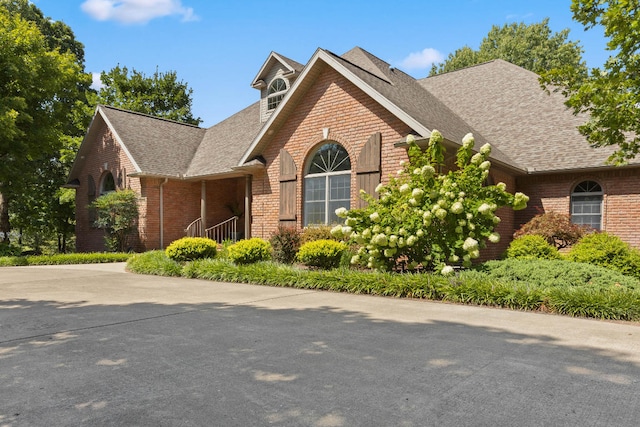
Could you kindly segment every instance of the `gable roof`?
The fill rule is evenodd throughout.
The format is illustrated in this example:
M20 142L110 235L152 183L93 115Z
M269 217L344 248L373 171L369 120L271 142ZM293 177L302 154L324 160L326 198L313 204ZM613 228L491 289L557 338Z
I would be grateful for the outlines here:
M272 51L252 82L251 87L258 88L264 87L266 83L264 80L269 72L276 63L280 63L282 65L288 70L285 77L288 77L296 75L300 73L304 67L304 65L297 62L282 55Z
M260 154L270 140L270 130L276 130L300 101L315 78L326 66L332 67L365 93L370 96L411 128L419 137L428 138L432 129L438 129L446 139L457 145L467 133L473 132L479 146L487 142L481 133L477 131L440 100L421 86L416 80L361 48L357 47L340 56L323 49L318 49L293 85L284 99L272 114L242 159L241 164ZM511 167L519 168L518 164L498 148L491 154L495 160Z
M418 80L420 85L439 99L482 134L492 145L507 153L518 164L526 168L529 173L574 170L606 167L605 160L615 150L611 147L603 148L591 148L576 128L587 121L588 117L583 114L575 116L564 104L563 94L552 92L548 94L540 88L539 75L500 59L492 61L463 69Z

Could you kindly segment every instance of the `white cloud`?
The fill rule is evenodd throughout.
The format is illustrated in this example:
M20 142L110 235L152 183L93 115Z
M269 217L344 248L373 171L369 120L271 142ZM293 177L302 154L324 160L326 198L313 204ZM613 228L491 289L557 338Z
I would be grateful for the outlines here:
M101 80L100 77L101 77L101 73L92 73L92 83L90 87L98 92L102 87L103 89L104 85Z
M144 23L156 18L175 15L181 16L183 22L198 20L192 8L183 6L181 0L86 0L81 5L81 9L93 18L100 21L105 21L109 20L127 24Z
M411 53L405 58L400 62L400 67L411 70L420 69L425 69L429 68L432 64L442 62L444 58L443 54L436 50L432 48L424 48L421 52L417 52Z

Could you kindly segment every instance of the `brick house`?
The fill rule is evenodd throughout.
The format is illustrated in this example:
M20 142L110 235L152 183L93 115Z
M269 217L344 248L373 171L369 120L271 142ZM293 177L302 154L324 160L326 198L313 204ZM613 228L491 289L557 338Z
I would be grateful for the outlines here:
M206 234L218 239L254 236L268 238L279 224L301 227L311 224L335 222L335 208L360 206L359 189L370 192L398 169L399 161L407 158L405 139L411 133L419 142L427 142L431 129L437 129L444 135L450 159L466 133L474 133L477 148L488 142L493 146L490 181L506 183L509 192L521 191L531 197L527 210L497 212L502 219L498 230L505 239L486 248L484 257L498 256L508 245L512 232L540 211L556 211L572 215L573 222L587 224L617 235L640 248L640 231L635 224L640 212L640 165L636 163L616 168L604 164L612 149L591 149L575 127L587 120L566 110L561 94L547 94L540 88L537 75L500 59L435 77L415 79L358 47L340 56L319 48L305 66L276 53L271 53L251 84L260 91L259 101L210 128L205 129L99 105L76 159L67 185L76 189L76 230L78 251L103 250L103 232L93 227L89 203L103 192L130 187L140 195L139 240L135 249L144 250L166 247L171 241L185 236Z

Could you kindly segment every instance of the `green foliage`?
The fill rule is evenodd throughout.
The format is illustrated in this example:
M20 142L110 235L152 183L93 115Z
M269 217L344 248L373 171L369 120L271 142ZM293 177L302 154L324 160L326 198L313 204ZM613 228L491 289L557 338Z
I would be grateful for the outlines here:
M91 205L96 211L97 217L95 223L96 226L105 230L106 234L105 240L108 248L114 251L128 251L133 232L137 230L138 211L137 196L135 192L131 190L124 190L107 193L97 198Z
M217 248L217 243L213 240L202 237L186 237L173 241L165 250L166 255L171 259L178 262L183 262L206 258L213 258L216 256Z
M295 260L296 255L301 243L301 234L299 230L293 227L279 226L277 230L272 234L269 241L273 250L273 259L275 261L287 264L292 264Z
M228 247L227 251L229 260L236 264L249 264L261 261L265 261L271 259L271 246L269 242L259 238L250 238L252 239L242 240Z
M528 235L524 235L513 240L510 244L506 251L506 258L525 259L544 259L549 260L562 258L557 248L548 243L544 237L536 234L532 234Z
M444 158L443 137L437 130L433 130L427 148L424 152L409 138L409 160L387 185L379 185L376 189L380 196L379 201L366 194L361 195L368 203L368 207L348 211L342 208L335 211L338 216L345 218L345 226L336 226L332 231L338 238L343 236L361 247L353 258L352 263L382 270L391 270L403 261L410 270L422 265L427 270L435 269L445 274L453 273L453 265L471 266L472 260L480 256L480 249L486 246L486 240L496 243L500 236L492 230L501 221L495 214L497 209L504 206L521 209L527 205L528 197L521 193L509 194L504 183L487 186L483 185L489 174L491 147L487 143L474 155L472 151L474 140L471 134L466 135L457 154L457 169L441 174L435 172L443 167Z
M548 243L560 249L574 245L581 238L589 231L585 227L572 223L569 215L551 211L537 215L519 229L514 234L514 239L526 235L538 235L544 237Z
M323 239L305 243L300 248L297 255L297 259L302 263L311 267L317 267L323 269L328 269L337 268L340 264L341 259L344 253L348 248L346 244L333 240L327 240Z
M312 241L321 240L338 240L332 235L330 226L320 225L315 225L306 227L302 230L301 237L301 245Z
M0 242L0 257L16 256L20 255L21 251L21 249L17 246L7 243Z
M549 26L549 19L545 18L542 22L530 24L518 23L505 24L501 27L494 25L481 43L477 51L465 46L448 55L443 63L433 65L429 75L434 75L456 70L496 59L502 59L539 74L539 73L564 66L571 66L584 70L585 66L581 59L582 49L578 43L567 40L569 33L569 28L553 34Z
M109 71L101 73L101 81L104 86L100 90L95 101L96 104L103 104L190 124L197 125L203 121L199 118L194 118L192 114L192 90L187 83L178 80L176 71L162 72L156 70L152 77L133 69L129 74L129 69L118 65Z
M131 255L126 253L72 253L70 254L40 255L30 256L10 256L4 257L0 256L0 266L16 266L39 265L55 265L78 264L106 263L119 262L124 262L128 260Z
M640 149L640 82L638 76L640 69L640 60L637 47L640 43L640 25L638 25L638 1L616 0L599 1L587 0L572 0L571 7L573 19L584 25L586 30L599 26L603 27L605 36L608 40L606 49L612 54L601 68L594 68L587 72L574 66L559 66L542 76L542 81L546 88L561 91L567 98L566 104L576 113L588 113L589 120L578 128L591 145L596 147L616 146L616 150L609 158L609 162L615 164L623 164L636 157Z
M612 269L620 272L624 274L640 278L640 251L629 246L626 242L622 241L619 237L602 232L603 233L594 233L584 237L572 248L567 257L571 261L588 263Z
M633 280L592 266L561 261L533 261L511 260L493 262L486 272L469 270L449 278L438 274L401 274L384 272L341 269L325 270L305 270L271 262L259 262L247 265L236 265L227 260L205 259L187 263L181 271L184 277L221 281L365 294L396 297L419 298L519 309L544 311L575 316L625 320L640 320L640 292L616 281ZM172 262L163 253L137 255L135 259L151 257L164 258L160 263ZM537 273L548 268L558 274L556 278L551 274L543 280L537 279ZM562 282L560 271L567 267L575 281ZM507 275L502 273L503 266L509 267ZM591 281L580 284L581 279ZM637 281L628 283L638 286ZM615 284L608 280L616 280Z
M182 267L180 263L168 257L165 251L159 250L138 254L136 254L130 257L127 262L127 269L132 272L140 274L151 274L163 276L171 276L178 277L182 275Z
M600 290L623 287L628 290L635 289L640 290L640 283L637 279L603 267L584 263L559 260L527 259L509 259L500 261L489 261L476 267L480 271L486 274L493 279L502 281L519 282L542 288L569 287L579 287Z

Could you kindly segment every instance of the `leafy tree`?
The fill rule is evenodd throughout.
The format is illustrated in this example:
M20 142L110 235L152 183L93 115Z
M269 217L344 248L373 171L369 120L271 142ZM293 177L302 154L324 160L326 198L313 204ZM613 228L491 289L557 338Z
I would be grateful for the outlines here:
M640 149L640 19L638 15L639 5L638 0L573 0L571 6L574 20L583 24L587 30L599 25L603 25L605 36L609 38L607 48L612 54L602 68L593 68L589 72L572 64L557 67L543 76L543 83L547 89L561 90L568 98L566 104L576 113L589 113L589 121L578 128L593 147L616 146L616 152L609 157L609 162L613 164L623 164L636 157Z
M0 6L0 83L0 195L0 231L6 241L11 227L9 216L11 201L18 200L30 191L28 186L36 177L35 169L43 168L42 163L58 156L68 128L70 112L76 107L81 87L88 78L82 71L82 65L71 51L62 51L58 45L53 50L50 46L52 42L43 35L36 23L23 19L18 8L26 5L24 1L1 1ZM30 12L36 9L26 8Z
M101 80L104 86L99 91L94 103L108 105L191 124L197 125L203 121L199 118L194 118L191 111L192 103L192 89L188 87L187 83L178 80L176 72L172 71L164 73L157 70L150 78L143 73L133 69L129 73L129 69L118 65L108 72L101 72Z
M433 65L429 75L434 75L452 71L495 59L502 59L539 74L552 69L568 65L583 69L586 68L581 58L582 50L578 43L568 40L569 30L565 29L553 34L548 24L549 19L545 18L542 22L529 25L522 23L505 24L501 27L494 25L481 43L477 51L465 46L448 55L443 63Z
M453 265L471 266L472 259L478 258L487 240L496 244L501 237L492 230L501 220L494 214L498 208L504 206L520 209L526 207L528 197L521 193L509 194L504 183L488 186L484 185L491 165L488 159L492 148L486 143L476 155L471 152L475 141L470 133L466 136L457 154L457 169L441 174L437 173L444 165L443 136L435 129L431 135L428 148L424 152L409 138L409 160L387 185L379 185L376 189L380 196L379 201L363 192L362 196L368 203L367 208L348 210L342 207L335 211L337 215L345 219L344 225L338 225L331 231L337 236L344 236L360 246L357 255L352 258L352 263L382 270L390 270L402 263L413 269L420 265L427 269L435 269L447 275L453 272Z
M106 234L105 239L107 246L110 250L124 252L130 248L132 242L131 240L133 233L137 228L137 222L139 214L137 196L133 190L125 190L106 193L92 202L91 207L95 208L97 217L95 223L96 226L105 230Z

